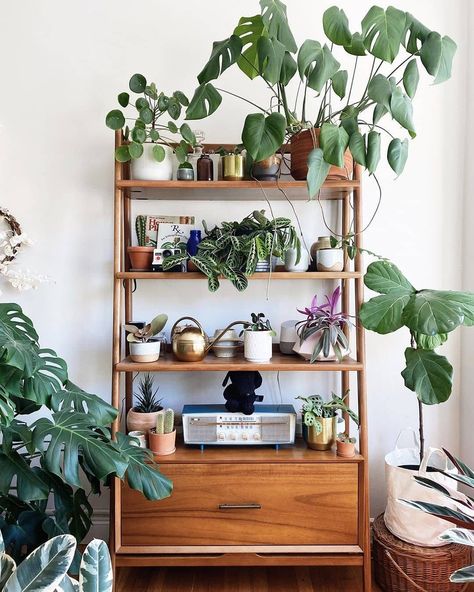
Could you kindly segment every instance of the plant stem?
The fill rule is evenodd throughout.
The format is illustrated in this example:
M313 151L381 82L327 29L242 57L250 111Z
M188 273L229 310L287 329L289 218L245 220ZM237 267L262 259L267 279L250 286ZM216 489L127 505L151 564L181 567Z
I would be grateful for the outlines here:
M282 103L284 109L285 115L287 121L287 125L291 124L293 118L290 115L286 94L286 92L285 88L283 84L279 84L278 86L281 97Z
M349 106L351 95L353 88L358 62L358 57L360 56L356 56L351 81L346 107Z
M358 120L358 123L372 128L376 128L380 129L386 133L393 139L395 138L388 130L376 124L369 124L369 123L362 120Z
M268 111L255 103L239 95L226 90L221 88L215 87L217 91L223 92L230 95L240 99L252 105L260 110L265 113L269 112Z
M421 465L424 455L424 447L425 443L424 436L423 410L423 403L418 399L417 398L418 402L419 424L420 447L420 465Z

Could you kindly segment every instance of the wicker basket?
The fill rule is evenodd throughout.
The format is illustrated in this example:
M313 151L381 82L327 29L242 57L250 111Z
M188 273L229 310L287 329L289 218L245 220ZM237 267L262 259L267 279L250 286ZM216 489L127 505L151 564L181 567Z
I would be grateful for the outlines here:
M384 592L464 592L467 588L467 584L462 586L449 582L449 576L456 570L469 565L471 561L471 552L470 547L452 544L441 547L431 548L412 545L404 542L390 533L384 523L382 514L375 521L373 527L374 538L373 545L373 557L376 582Z

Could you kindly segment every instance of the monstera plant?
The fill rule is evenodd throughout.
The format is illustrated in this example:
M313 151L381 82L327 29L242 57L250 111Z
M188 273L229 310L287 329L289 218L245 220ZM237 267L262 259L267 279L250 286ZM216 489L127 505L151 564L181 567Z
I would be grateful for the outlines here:
M102 484L108 485L113 476L128 481L129 486L143 493L148 499L156 500L170 495L172 487L168 479L161 474L153 463L151 452L138 447L133 439L121 433L113 440L108 426L116 419L118 411L96 395L85 392L69 380L66 362L52 350L41 348L32 322L15 303L0 304L0 531L10 554L18 562L30 551L54 535L70 533L80 542L90 530L93 510L89 500L91 494L100 494Z
M417 394L419 405L421 459L423 456L423 404L430 405L442 403L448 399L452 390L453 368L446 357L436 352L436 349L446 342L450 333L460 326L474 326L474 293L425 289L418 290L409 282L398 268L388 260L371 263L368 268L364 279L366 287L380 294L362 305L359 315L360 321L365 328L381 334L393 333L403 327L408 330L410 346L405 349L405 367L402 374L406 387Z
M307 162L308 167L307 179L310 196L317 194L332 165L343 168L345 151L349 150L355 161L374 174L381 157L382 135L388 138L386 153L388 162L397 175L403 171L408 155L408 137L416 137L412 100L416 93L420 77L419 64L438 84L449 79L456 45L452 39L431 30L409 13L390 7L373 6L363 18L359 30L352 30L345 12L334 6L325 11L322 19L326 41L307 39L298 47L288 22L286 7L281 0L260 0L260 13L249 17L242 17L231 35L222 41L214 42L210 58L198 76L199 83L186 113L187 119L201 119L216 111L222 101L222 91L242 99L258 110L248 115L243 126L242 140L248 154L256 161L265 159L279 149L285 141L299 142L305 129L311 133ZM250 79L259 78L268 89L269 101L263 106L239 95L214 86L212 82L234 64ZM398 124L401 135L392 135L381 122L389 117ZM290 82L297 92L290 97ZM362 93L356 97L355 88L363 88ZM368 67L361 71L362 62L368 62ZM299 77L299 84L295 86L293 77Z

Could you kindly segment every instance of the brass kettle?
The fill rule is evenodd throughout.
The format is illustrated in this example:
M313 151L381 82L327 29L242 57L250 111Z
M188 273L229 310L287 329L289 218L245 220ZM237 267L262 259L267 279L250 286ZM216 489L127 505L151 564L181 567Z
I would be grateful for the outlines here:
M171 330L171 340L173 353L178 360L185 362L197 362L203 360L206 355L212 346L217 343L228 330L235 325L240 324L248 325L248 322L240 321L236 321L230 324L210 343L209 338L204 331L201 324L195 319L191 317L180 317L174 324ZM191 320L196 326L188 325L177 327L182 320Z

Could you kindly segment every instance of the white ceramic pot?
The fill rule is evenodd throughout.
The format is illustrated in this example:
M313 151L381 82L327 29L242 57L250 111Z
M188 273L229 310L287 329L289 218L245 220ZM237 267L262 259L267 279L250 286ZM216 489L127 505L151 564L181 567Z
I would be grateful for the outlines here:
M131 431L127 434L131 437L135 438L138 442L132 441L131 444L142 448L146 448L147 446L146 434L142 431L137 430L135 431Z
M264 363L270 361L272 354L272 335L270 331L258 331L244 330L244 356L248 361L256 363Z
M161 162L156 161L153 155L153 147L156 145L152 143L146 143L142 145L144 149L142 156L137 159L131 161L131 168L132 178L142 180L171 180L173 177L173 151L169 146L163 145L162 146L165 151L165 159Z
M293 349L295 345L299 338L297 334L296 326L298 322L297 320L290 320L282 323L281 325L280 338L280 342L279 346L281 353L288 355L294 354Z
M321 249L317 250L316 255L317 271L337 272L344 270L344 253L343 249L338 249L335 248L331 249Z
M301 343L299 337L298 338L293 348L293 351L298 354L306 360L310 360L312 356L315 346L321 335L321 331L317 331L310 336ZM329 351L329 355L326 357L322 351L318 355L316 359L318 361L337 362L338 359L331 344ZM344 357L350 354L350 349L342 351L343 358Z
M129 343L130 349L130 358L135 362L153 362L158 360L160 355L160 350L161 342L154 340L150 340L147 342L143 342L135 343L131 342Z
M285 270L289 272L304 272L308 270L309 264L309 253L304 249L301 250L300 259L298 263L296 263L297 255L297 250L293 248L289 248L285 253Z

